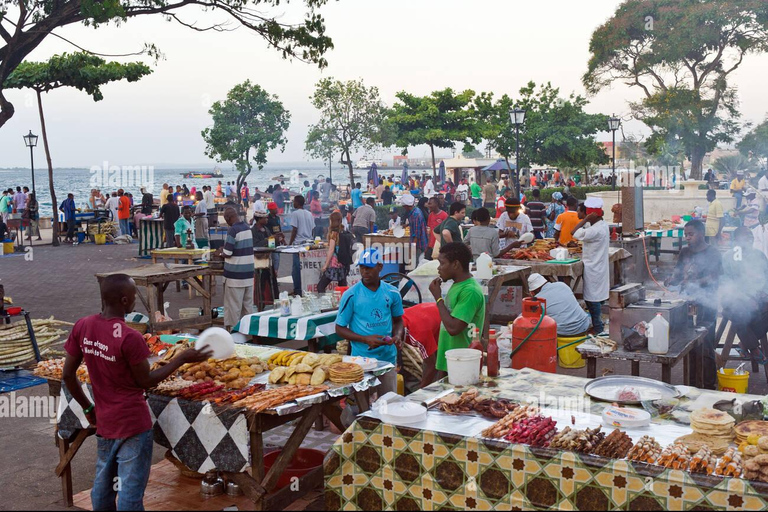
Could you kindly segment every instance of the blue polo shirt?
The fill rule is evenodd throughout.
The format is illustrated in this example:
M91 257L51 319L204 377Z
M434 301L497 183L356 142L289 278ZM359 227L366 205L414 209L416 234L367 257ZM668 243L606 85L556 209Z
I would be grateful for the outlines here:
M337 317L336 324L348 328L357 334L364 336L371 335L392 336L393 326L393 318L401 317L404 313L400 292L393 286L382 281L376 292L369 290L361 280L343 294ZM382 346L372 349L366 344L358 342L350 342L352 355L372 358L396 364L397 360L397 349L395 345Z
M351 191L352 206L356 209L363 206L362 194L362 190L356 188Z

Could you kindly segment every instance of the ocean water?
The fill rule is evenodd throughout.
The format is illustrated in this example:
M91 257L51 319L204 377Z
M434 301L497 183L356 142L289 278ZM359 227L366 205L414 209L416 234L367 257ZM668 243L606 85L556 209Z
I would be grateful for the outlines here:
M92 188L99 188L105 195L120 188L132 193L136 202L140 201L140 187L144 186L158 198L163 183L179 185L186 184L188 188L210 185L214 188L219 180L225 185L227 181L236 182L238 171L221 167L223 178L215 179L184 179L182 175L187 172L212 172L212 167L178 168L154 168L150 166L138 167L112 168L95 170L85 169L54 169L53 177L57 200L60 204L66 197L68 193L73 193L78 207L85 208ZM284 176L286 186L295 191L300 190L305 179L312 183L315 178L323 179L329 176L329 167L323 168L321 164L302 163L269 165L260 171L253 171L246 180L251 192L258 186L260 190L264 190L271 184L280 183L273 177ZM27 169L0 169L0 189L15 188L19 186L32 188L31 170ZM40 204L41 215L50 217L52 210L47 169L35 168L35 186ZM333 183L346 186L349 182L348 169L336 165L333 169ZM366 170L355 170L355 174L365 178L367 174ZM388 174L395 174L401 172L389 168L383 171Z

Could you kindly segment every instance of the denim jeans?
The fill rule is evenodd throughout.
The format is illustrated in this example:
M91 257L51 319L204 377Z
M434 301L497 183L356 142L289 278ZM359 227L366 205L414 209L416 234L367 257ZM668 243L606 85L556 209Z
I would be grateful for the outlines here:
M743 199L743 192L741 191L737 191L735 192L734 193L734 197L736 201L736 209L740 209Z
M119 219L119 224L121 235L129 235L131 234L130 227L130 220L128 219Z
M302 295L301 266L300 253L294 253L293 258L292 277L294 288L294 295Z
M602 321L601 314L601 310L602 302L595 302L585 301L586 305L591 317L592 321L592 325L595 333L599 334L603 332L604 325Z
M149 477L153 450L153 431L149 430L145 432L126 439L110 439L98 438L98 451L95 477L91 495L93 510L144 510L143 503L144 494Z
M474 208L478 208L482 207L482 198L471 198L472 207Z

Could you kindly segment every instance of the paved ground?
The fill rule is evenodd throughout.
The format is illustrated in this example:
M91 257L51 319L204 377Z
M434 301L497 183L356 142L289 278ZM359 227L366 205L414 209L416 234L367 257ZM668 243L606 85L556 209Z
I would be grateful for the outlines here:
M6 295L13 297L15 303L31 311L34 318L44 318L52 315L59 319L73 322L83 316L100 311L100 301L95 273L139 266L149 261L136 258L139 246L98 246L86 244L78 246L36 246L31 253L0 257L0 281L5 287ZM32 418L0 418L0 451L3 455L4 468L0 473L0 487L3 497L2 509L63 509L59 481L52 472L59 457L53 441L53 424L49 417ZM75 493L91 488L95 463L95 442L90 438L73 462ZM198 301L188 299L187 292L177 293L170 286L165 298L172 303L172 309L197 305ZM605 370L620 374L630 374L629 363L598 364L598 376ZM760 394L768 393L766 381L762 373L751 377L750 392ZM15 397L47 396L47 386L40 386L16 392ZM643 376L660 380L661 372L659 367L640 367ZM682 383L682 364L673 371L673 383ZM214 306L222 305L221 285L214 300ZM586 376L586 369L567 371L573 375ZM290 270L290 261L281 264L281 274ZM156 448L155 461L161 458L163 451Z

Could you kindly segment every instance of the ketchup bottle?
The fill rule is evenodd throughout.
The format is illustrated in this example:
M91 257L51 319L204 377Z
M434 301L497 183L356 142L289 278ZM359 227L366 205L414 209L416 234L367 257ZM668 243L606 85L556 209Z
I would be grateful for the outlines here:
M469 347L471 349L475 349L480 351L481 355L480 361L479 372L480 376L482 376L483 354L484 348L480 340L480 336L479 329L475 327L472 333L472 341Z
M500 364L496 333L495 329L489 329L489 341L487 351L487 373L488 377L498 377Z

